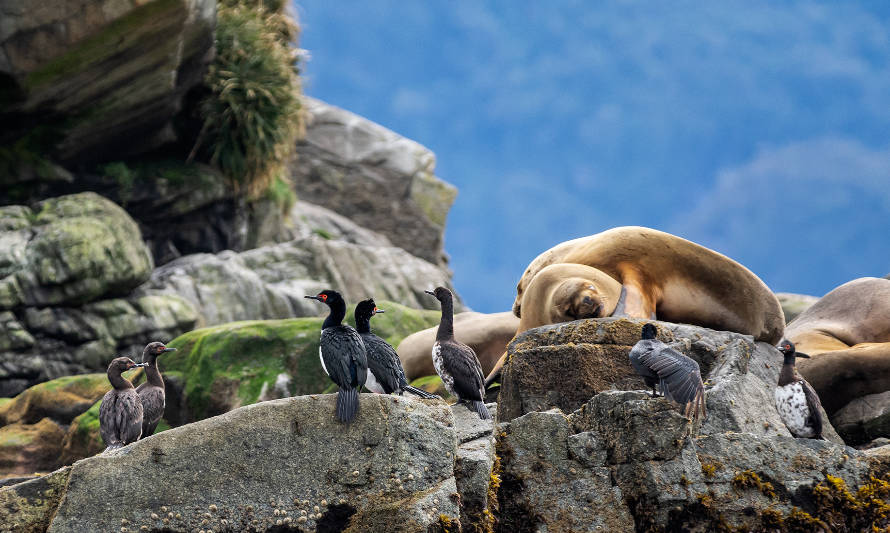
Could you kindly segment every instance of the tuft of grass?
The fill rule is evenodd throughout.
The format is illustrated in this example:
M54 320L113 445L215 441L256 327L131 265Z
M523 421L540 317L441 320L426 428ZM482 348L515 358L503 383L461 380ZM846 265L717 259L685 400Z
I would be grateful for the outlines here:
M297 200L297 196L291 185L290 181L286 178L279 174L274 178L265 192L265 196L285 215L293 207Z
M283 170L302 128L299 80L295 66L296 54L287 39L293 34L285 29L294 23L282 12L268 10L262 2L228 0L219 6L216 34L216 55L204 80L210 92L200 104L203 126L196 145L206 145L211 163L219 167L237 192L245 192L249 198L256 198L270 187Z

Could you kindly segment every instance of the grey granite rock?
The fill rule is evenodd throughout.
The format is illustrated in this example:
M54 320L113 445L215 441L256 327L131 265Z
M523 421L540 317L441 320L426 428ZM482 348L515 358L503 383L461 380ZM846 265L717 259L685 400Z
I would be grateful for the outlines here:
M457 192L455 188L434 176L435 155L426 148L368 120L310 97L304 97L304 106L308 116L305 140L298 143L294 160L290 166L291 178L301 199L329 208L366 228L385 235L394 245L435 264L443 264L445 260L443 248L445 219Z

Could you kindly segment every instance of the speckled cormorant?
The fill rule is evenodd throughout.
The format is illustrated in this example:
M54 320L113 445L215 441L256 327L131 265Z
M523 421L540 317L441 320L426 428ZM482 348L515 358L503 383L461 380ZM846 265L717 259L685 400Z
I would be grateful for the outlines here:
M112 360L107 370L107 376L113 388L104 395L100 407L99 416L101 436L108 449L118 448L138 440L142 432L143 412L142 404L136 391L131 382L120 375L129 369L145 366L144 363L138 364L128 357L119 357Z
M655 325L648 323L643 326L641 340L634 345L629 354L630 361L635 370L653 390L653 396L656 396L656 384L658 384L663 395L682 406L685 416L706 416L704 389L700 374L700 368L696 361L673 349L655 338L657 333Z
M334 290L325 290L314 296L305 296L305 298L315 299L327 305L330 311L322 326L319 350L320 360L324 370L339 388L337 399L336 415L340 422L350 422L354 417L359 407L358 400L359 391L366 381L368 366L365 347L361 337L355 329L342 323L346 313L346 305L341 295Z
M385 313L383 309L377 308L373 299L368 299L359 303L355 309L355 320L356 328L362 339L366 349L369 370L365 387L372 392L383 394L390 394L395 392L402 396L404 390L425 399L440 398L435 395L409 385L406 378L401 362L394 348L383 339L371 332L370 325L370 318L378 313Z
M165 385L157 365L157 357L164 353L175 351L177 348L168 348L161 342L153 342L145 346L141 362L145 363L146 382L139 385L136 389L141 401L143 410L143 422L141 439L152 435L164 413L165 405Z
M438 298L441 306L441 317L432 351L433 363L447 390L461 402L466 403L476 411L481 419L490 419L491 417L483 401L484 395L484 376L478 359L472 348L455 340L453 328L453 295L446 287L438 287L433 291L424 291Z
M795 361L796 357L810 358L808 354L797 352L793 343L785 338L778 347L779 351L784 355L784 362L778 378L778 385L775 391L776 407L781 419L794 437L805 438L823 439L822 432L823 426L821 414L821 404L817 394L811 386L796 370Z

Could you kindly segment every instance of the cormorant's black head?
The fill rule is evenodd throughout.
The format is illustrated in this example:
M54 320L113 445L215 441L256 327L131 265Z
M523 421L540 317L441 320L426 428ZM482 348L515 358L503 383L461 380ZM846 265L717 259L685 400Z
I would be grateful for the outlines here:
M787 364L793 364L796 357L811 358L808 354L797 352L793 343L787 339L783 339L777 348L784 356L784 362Z
M448 301L452 301L452 294L450 290L444 287L436 287L434 291L425 290L426 293L434 296L441 302Z
M170 348L166 347L164 343L155 341L145 346L143 353L143 361L151 360L155 358L164 353L176 351L176 348Z
M343 302L345 303L341 295L336 291L327 289L322 291L315 296L306 295L305 298L317 300L330 306L331 305L337 302Z
M642 329L642 333L641 338L645 340L650 339L655 339L657 334L657 329L655 325L651 323L646 323Z
M355 315L356 319L369 319L377 313L383 313L384 310L377 308L373 299L368 299L358 303L355 309Z
M128 357L119 357L112 360L108 368L108 372L120 374L133 368L147 366L146 363L137 363Z

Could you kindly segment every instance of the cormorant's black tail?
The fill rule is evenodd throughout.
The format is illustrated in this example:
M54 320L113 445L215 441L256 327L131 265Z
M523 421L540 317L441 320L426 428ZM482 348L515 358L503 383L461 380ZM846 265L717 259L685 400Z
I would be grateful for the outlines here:
M338 421L346 423L351 422L358 410L358 389L352 388L347 389L342 387L338 390L336 405L336 414Z
M418 388L408 385L404 386L404 391L409 392L424 399L440 399L441 397Z
M475 410L481 419L490 419L492 418L484 402L480 401L473 401L469 403L471 403L473 410Z

